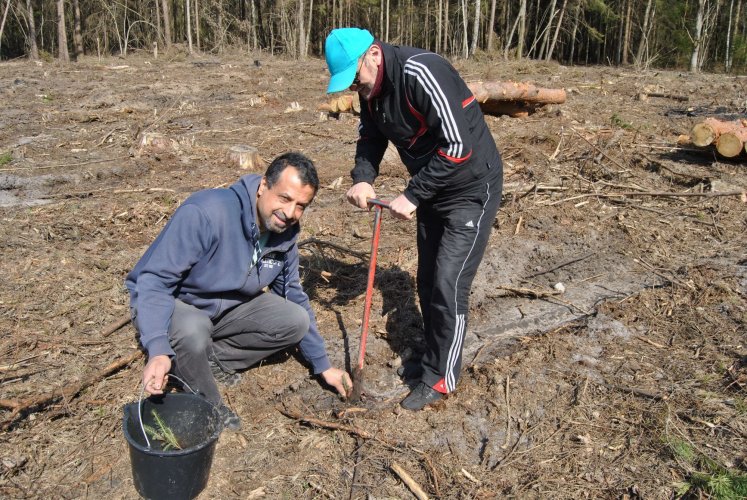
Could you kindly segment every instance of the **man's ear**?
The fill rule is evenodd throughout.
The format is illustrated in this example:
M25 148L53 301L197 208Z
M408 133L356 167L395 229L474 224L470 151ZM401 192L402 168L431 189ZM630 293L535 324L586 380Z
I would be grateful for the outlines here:
M381 49L377 44L373 44L368 50L372 59L377 66L380 65L382 57L381 56Z
M265 191L267 188L267 184L266 177L263 176L259 185L257 193L257 196L261 196Z

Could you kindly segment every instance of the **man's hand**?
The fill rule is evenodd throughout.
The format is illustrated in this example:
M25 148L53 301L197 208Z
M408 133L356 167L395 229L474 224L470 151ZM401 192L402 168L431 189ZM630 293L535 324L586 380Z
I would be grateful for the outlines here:
M418 207L410 202L404 194L402 194L390 202L390 208L391 212L396 218L406 220L410 220L413 218L413 214Z
M367 198L376 198L376 194L372 185L365 182L360 182L353 185L346 193L347 200L353 205L363 209L368 208Z
M159 355L151 358L146 365L143 372L143 382L145 386L145 391L152 395L154 394L158 395L163 394L163 389L167 382L167 375L171 368L171 360L169 356L165 355Z
M348 373L342 370L332 367L321 373L322 376L326 383L335 388L339 394L346 398L349 396L352 391L352 382Z

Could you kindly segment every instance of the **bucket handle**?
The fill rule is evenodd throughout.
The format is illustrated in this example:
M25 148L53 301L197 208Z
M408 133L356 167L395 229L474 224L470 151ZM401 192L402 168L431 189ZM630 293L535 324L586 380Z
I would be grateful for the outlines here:
M138 416L140 428L143 435L145 439L148 450L151 448L151 444L144 427L142 415L142 404L144 393L145 387L145 383L142 384L138 403ZM199 394L189 386L184 380L177 376L173 374L168 374L168 377L172 377L180 382L191 391L195 395Z

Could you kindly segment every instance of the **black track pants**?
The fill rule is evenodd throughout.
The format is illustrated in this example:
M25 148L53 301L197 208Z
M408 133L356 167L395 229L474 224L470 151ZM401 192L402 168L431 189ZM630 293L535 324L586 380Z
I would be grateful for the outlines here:
M425 329L426 349L422 360L423 370L422 381L444 394L455 390L461 368L463 343L467 327L467 319L471 284L481 261L500 202L502 186L501 177L495 176L493 181L471 189L452 202L438 202L434 204L423 204L417 209L418 229L418 262L417 285Z

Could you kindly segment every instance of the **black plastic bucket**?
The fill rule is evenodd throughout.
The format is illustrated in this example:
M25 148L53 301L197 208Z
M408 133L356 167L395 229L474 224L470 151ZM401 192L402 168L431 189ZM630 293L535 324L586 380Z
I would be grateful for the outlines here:
M186 393L168 393L161 396L153 396L141 401L142 424L157 428L152 413L154 409L161 419L174 433L182 449L162 450L162 443L149 436L150 448L144 435L138 414L139 410L137 401L124 406L123 431L128 443L135 489L143 497L149 499L191 499L197 496L207 485L215 447L222 428L222 422L216 408L200 396Z

